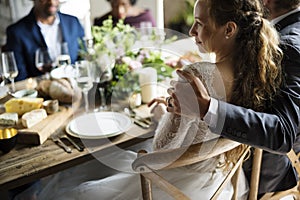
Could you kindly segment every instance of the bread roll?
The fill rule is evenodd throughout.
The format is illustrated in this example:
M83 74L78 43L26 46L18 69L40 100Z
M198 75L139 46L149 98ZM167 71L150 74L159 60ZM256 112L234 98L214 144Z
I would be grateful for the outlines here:
M71 102L81 98L81 94L76 85L72 84L72 81L69 79L54 79L56 80L52 80L52 81L49 88L49 95L52 99L56 99L60 102L65 103L73 103Z
M36 88L37 92L38 91L39 96L46 97L44 98L49 97L49 89L52 81L50 80L43 80L42 81L41 80Z

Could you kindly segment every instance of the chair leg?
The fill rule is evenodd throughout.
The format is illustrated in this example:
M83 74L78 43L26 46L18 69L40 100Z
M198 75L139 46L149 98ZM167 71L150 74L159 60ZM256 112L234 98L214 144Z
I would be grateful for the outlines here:
M142 194L143 200L151 200L153 199L152 194L152 192L151 181L149 180L141 174L140 176L141 184Z
M140 178L142 194L142 199L145 200L151 200L153 199L152 194L152 190L151 181L145 177L141 174L140 173ZM141 150L138 152L138 156L140 156L147 153L147 151L143 150Z
M259 183L260 172L261 166L261 162L263 150L261 149L255 148L254 154L252 167L251 180L250 185L249 200L255 200L257 199Z
M234 191L233 195L232 200L237 200L238 198L238 188L239 190L238 185L238 183L240 175L242 168L242 164L241 164L234 175L233 175L232 179L232 183L233 185Z

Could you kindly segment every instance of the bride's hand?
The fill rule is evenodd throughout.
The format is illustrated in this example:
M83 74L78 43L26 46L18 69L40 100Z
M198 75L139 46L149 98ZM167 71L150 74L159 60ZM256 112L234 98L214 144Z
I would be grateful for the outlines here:
M168 89L168 92L172 98L172 105L167 107L167 111L186 116L191 117L200 117L201 119L204 117L208 110L211 99L206 89L200 79L188 72L180 70L176 70L177 73L181 79L180 81L171 81L171 85L174 87Z
M151 109L151 113L153 113L153 118L157 123L161 118L167 111L166 112L166 107L167 103L164 97L157 97L152 100L147 104L149 108L150 107L153 105L155 106Z
M148 104L147 103L148 107L150 107L154 104L158 105L159 104L161 103L167 106L167 103L165 97L159 97L152 99Z

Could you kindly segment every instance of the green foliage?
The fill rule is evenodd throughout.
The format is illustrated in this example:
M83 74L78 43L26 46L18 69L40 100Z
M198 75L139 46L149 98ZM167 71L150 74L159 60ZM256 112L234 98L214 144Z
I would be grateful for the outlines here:
M113 26L113 21L111 17L111 15L108 19L103 22L103 26L93 26L92 29L92 34L94 38L94 48L95 54L106 53L115 57L119 57L123 55L128 51L130 50L136 39L137 35L135 28L130 26L131 25L126 25L122 19L120 19L116 25L117 26Z
M179 13L177 15L171 22L172 23L184 23L189 26L191 26L193 24L194 18L193 14L194 4L196 0L185 0L185 8Z

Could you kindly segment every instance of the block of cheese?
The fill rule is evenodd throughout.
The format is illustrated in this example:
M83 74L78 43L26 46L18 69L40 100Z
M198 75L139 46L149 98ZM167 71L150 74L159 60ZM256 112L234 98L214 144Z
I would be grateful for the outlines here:
M37 109L42 108L43 98L33 98L25 97L23 98L13 98L9 100L4 104L6 112L11 113L18 113L19 116L23 115L24 113Z
M0 125L13 125L17 124L18 120L18 114L16 113L2 113L4 114L0 114Z
M22 115L21 120L23 126L27 128L29 128L33 126L41 121L47 117L47 114L45 109L35 109L37 110L33 110Z

